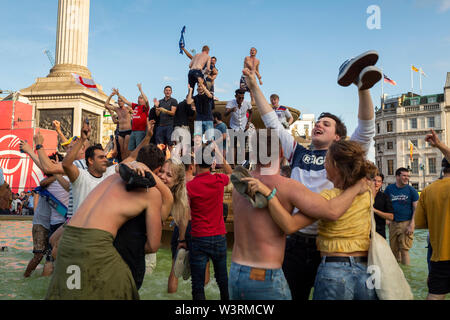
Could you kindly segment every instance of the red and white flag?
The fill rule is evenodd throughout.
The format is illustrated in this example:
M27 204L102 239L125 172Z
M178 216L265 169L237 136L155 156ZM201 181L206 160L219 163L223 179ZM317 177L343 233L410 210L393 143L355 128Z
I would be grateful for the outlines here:
M390 84L395 86L397 83L393 80L389 78L384 74L383 73L384 78L384 82L390 83Z
M99 92L99 91L93 79L84 78L78 75L79 74L72 73L73 76L76 82L81 85L89 89L94 91Z

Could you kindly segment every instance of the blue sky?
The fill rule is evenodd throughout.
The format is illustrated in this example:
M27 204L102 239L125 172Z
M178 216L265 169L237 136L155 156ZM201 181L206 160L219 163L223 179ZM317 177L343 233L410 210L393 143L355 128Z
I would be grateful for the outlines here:
M166 84L173 86L175 99L184 99L187 83L188 59L179 53L178 44L181 27L186 24L186 48L200 51L202 44L211 46L211 54L218 58L219 75L216 81L216 95L222 100L232 99L241 74L243 60L252 46L257 47L264 92L268 97L272 92L280 95L282 104L297 108L303 113L319 114L323 111L329 111L342 117L351 133L356 126L357 112L357 91L354 86L343 88L336 84L338 67L346 59L369 49L376 49L380 55L379 65L389 77L397 82L398 86L384 85L385 93L396 94L410 90L410 64L421 67L429 77L423 79L423 94L442 93L446 74L450 69L450 0L376 0L314 1L230 0L226 1L200 0L181 1L169 0L91 0L88 66L95 80L108 94L112 87L118 87L123 95L135 101L138 94L136 83L141 82L148 98L163 97L163 88ZM32 84L35 78L46 76L51 66L43 51L48 48L54 55L55 49L58 0L0 0L2 15L0 22L0 90L19 90ZM366 11L370 5L378 5L381 10L381 29L369 30L365 24L370 15ZM377 84L372 91L375 106L380 104L381 85ZM413 81L418 92L418 73Z

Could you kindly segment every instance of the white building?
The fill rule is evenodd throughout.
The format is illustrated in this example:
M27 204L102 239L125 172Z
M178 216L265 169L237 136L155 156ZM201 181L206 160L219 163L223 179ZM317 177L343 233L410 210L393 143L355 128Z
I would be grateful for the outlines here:
M441 140L448 145L450 141L450 71L447 76L444 93L422 96L412 93L398 95L385 98L381 109L376 110L376 133L374 138L375 142L375 158L377 166L385 176L385 184L395 183L395 172L397 168L404 167L410 169L411 175L410 184L418 190L422 190L427 185L439 178L441 170L441 162L443 157L440 151L432 147L423 139L433 128ZM409 140L414 145L412 162L410 158Z

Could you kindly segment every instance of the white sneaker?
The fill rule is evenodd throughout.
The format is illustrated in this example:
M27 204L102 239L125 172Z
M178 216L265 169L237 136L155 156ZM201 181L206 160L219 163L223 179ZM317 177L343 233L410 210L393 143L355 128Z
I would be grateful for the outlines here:
M372 66L368 66L363 69L360 74L358 78L358 83L357 85L359 90L366 90L372 88L377 82L381 80L382 76L382 72L379 68Z

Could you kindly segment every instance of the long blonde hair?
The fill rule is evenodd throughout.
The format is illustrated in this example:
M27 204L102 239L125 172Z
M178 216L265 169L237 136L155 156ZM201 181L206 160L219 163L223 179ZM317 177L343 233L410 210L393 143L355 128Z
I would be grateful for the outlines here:
M185 168L183 163L179 160L175 158L166 159L165 163L168 163L171 171L174 177L174 185L170 188L174 198L171 214L177 226L183 225L186 226L190 217L189 205L188 202L186 186Z

